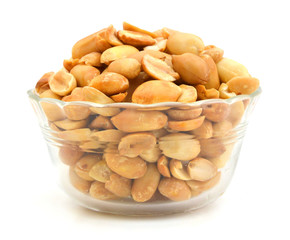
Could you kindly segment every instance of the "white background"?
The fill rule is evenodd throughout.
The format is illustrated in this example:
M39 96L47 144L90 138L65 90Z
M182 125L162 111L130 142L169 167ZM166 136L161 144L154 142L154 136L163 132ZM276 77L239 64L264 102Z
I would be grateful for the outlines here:
M1 226L0 239L124 239L225 239L289 239L290 191L290 157L289 100L290 86L289 71L290 67L289 34L289 26L290 22L288 1L245 1L187 1L183 0L169 1L112 1L72 1L0 1L0 61L1 77L0 81L1 115L0 120L1 158L0 185L1 183L0 212ZM161 217L149 217L143 218L115 216L93 212L78 206L67 197L56 185L46 146L40 131L36 117L28 100L26 91L34 86L43 73L60 69L64 58L69 58L72 45L79 39L111 24L120 30L123 20L145 29L155 30L165 26L170 28L193 33L201 37L206 44L213 44L224 49L226 56L246 65L252 75L260 79L263 92L250 121L238 164L233 180L224 195L207 207L190 213Z

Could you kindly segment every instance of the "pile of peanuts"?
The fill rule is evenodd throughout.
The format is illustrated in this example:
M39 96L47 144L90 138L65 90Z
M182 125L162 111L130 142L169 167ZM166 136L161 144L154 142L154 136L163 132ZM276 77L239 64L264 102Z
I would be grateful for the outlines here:
M259 88L259 80L251 76L243 65L233 60L223 57L223 50L213 45L205 46L201 38L195 35L166 28L150 32L124 22L122 30L117 31L112 25L80 40L72 47L72 58L64 60L62 69L57 72L48 72L36 83L35 92L42 98L52 98L68 102L81 101L108 104L108 107L95 107L91 105L67 104L62 107L52 102L40 102L52 130L52 136L60 142L59 157L63 163L69 166L69 176L71 184L81 192L101 200L108 200L130 198L137 202L164 200L182 201L190 199L215 186L221 178L220 170L230 158L234 145L234 129L241 120L249 101L241 100L233 103L219 102L207 104L202 102L193 106L172 107L132 108L110 107L110 103L121 102L129 102L141 104L151 104L163 102L172 102L189 103L207 99L226 99L242 94L251 94Z

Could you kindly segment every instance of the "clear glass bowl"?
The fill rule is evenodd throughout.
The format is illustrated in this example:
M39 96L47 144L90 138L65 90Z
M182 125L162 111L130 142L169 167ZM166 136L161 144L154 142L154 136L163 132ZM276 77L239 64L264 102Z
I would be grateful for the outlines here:
M64 191L81 205L85 207L96 211L128 215L153 215L168 214L188 211L200 208L214 201L224 193L233 175L237 162L250 115L261 93L260 88L250 95L241 95L228 99L209 99L187 104L174 102L170 102L147 105L128 103L98 104L90 102L68 102L47 98L40 98L33 90L29 90L28 94L36 114L52 160L57 170L59 178L59 184Z

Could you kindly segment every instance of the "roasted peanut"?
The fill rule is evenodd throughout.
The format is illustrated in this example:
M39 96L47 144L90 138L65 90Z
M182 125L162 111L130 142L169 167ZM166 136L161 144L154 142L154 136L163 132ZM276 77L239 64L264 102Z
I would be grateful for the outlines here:
M225 99L227 99L235 96L237 95L233 92L229 92L228 87L229 86L225 83L222 83L219 88L219 94L220 98Z
M239 63L233 60L226 58L224 58L217 63L217 68L218 72L221 82L227 83L230 80L235 77L240 76L246 77L250 77L250 76L246 67Z
M208 89L206 89L204 85L200 85L200 84L195 86L197 93L197 99L199 100L212 99L219 98L219 91L214 88Z
M107 164L105 160L99 160L101 161L97 161L90 169L88 173L89 177L93 178L93 179L98 181L101 182L105 183L110 180L110 176L112 173L112 172L107 165Z
M227 135L227 133L228 135L233 126L231 122L227 120L223 120L225 121L218 122L213 124L213 137L223 137Z
M115 28L114 28L112 24L106 29L106 31L105 38L109 44L111 44L113 46L119 46L124 44L119 40L117 36L117 32Z
M156 144L156 139L154 135L150 133L134 133L125 136L121 138L118 148L120 155L130 157L136 157L146 150L148 150L153 149Z
M94 198L101 200L113 200L119 198L111 192L105 188L105 183L100 182L96 181L94 181L91 185L90 189L89 190L90 195Z
M213 129L211 121L209 121L206 119L205 119L202 124L199 128L195 129L192 131L190 132L193 134L198 138L200 139L205 138L203 139L211 138L213 135Z
M184 109L186 110L178 109L171 109L167 111L167 113L172 120L181 121L194 119L198 117L199 117L202 112L202 108L194 108L190 109Z
M171 55L166 53L154 50L146 49L148 50L145 50L129 55L129 59L130 58L136 59L141 65L144 56L148 54L149 55L153 57L164 61L168 66L172 67L172 63L171 62L172 58Z
M131 190L132 180L130 179L128 179L118 175L119 174L112 173L110 176L109 180L105 182L105 188L119 197L129 197L131 194Z
M84 193L88 193L91 185L91 181L88 181L80 177L75 173L74 168L75 167L70 167L69 170L69 178L72 185L78 190Z
M163 195L171 200L176 201L182 201L190 199L191 195L191 191L188 185L183 181L182 180L171 177L172 178L165 178L161 179L161 180L158 187L159 192Z
M78 176L88 181L93 181L94 179L89 174L89 173L91 169L95 164L101 160L101 159L100 155L94 154L88 154L79 159L76 163L74 167L74 170Z
M230 144L226 144L225 146L225 150L220 156L207 159L209 160L219 169L224 167L229 160L230 160L234 146L234 144L232 143Z
M183 133L170 133L172 134L168 134L161 137L160 138L159 140L162 141L172 141L185 140L189 140L194 138L194 136L189 134Z
M174 69L186 83L191 84L205 84L208 82L209 78L210 70L207 63L200 57L194 54L190 53L185 53L181 55L173 55L172 58L173 67Z
M205 118L204 116L201 116L195 119L180 121L168 121L168 127L173 130L180 131L190 131L199 128L202 124Z
M128 94L128 92L123 92L125 93L120 93L113 95L110 96L111 99L116 102L123 102L127 96Z
M100 116L98 116L93 120L92 121L89 125L90 128L95 129L114 129L114 127L109 118L99 115Z
M164 113L156 111L139 111L131 109L126 109L117 115L111 118L111 120L115 127L120 130L126 132L137 132L150 131L160 129L162 128L166 125L167 121L167 117Z
M117 33L118 38L124 43L127 44L137 47L142 47L155 44L157 42L149 35L144 33L126 30L119 30Z
M68 94L77 86L77 82L75 78L72 74L68 73L67 70L63 69L61 69L61 70L54 74L49 78L49 86L52 91L56 94L60 96L64 96Z
M225 146L221 140L217 138L211 138L207 139L201 139L199 140L200 144L200 150L201 148L200 155L201 156L207 158L212 158L217 157L223 154L226 150Z
M209 70L209 74L208 81L205 85L206 88L208 89L215 88L213 89L218 89L220 85L220 82L218 73L216 65L214 61L211 56L207 55L208 54L204 54L200 57L207 63Z
M35 87L35 91L39 94L40 94L50 89L49 84L49 82L48 84L50 77L55 73L53 72L47 72L49 73L45 73L38 81Z
M61 146L59 150L59 157L63 163L67 165L72 166L82 157L84 153L76 146L66 145L62 146Z
M114 61L108 66L107 71L117 73L122 75L128 79L132 79L136 78L139 74L141 70L141 65L136 59L130 58L122 58Z
M198 157L192 160L188 163L187 170L189 175L191 179L199 181L206 181L212 178L216 175L217 171L217 167L210 161L206 159Z
M140 202L145 202L149 200L153 195L157 189L159 183L160 177L160 173L159 173L155 164L151 163L147 165L147 170L145 174L145 175L140 178L134 180L133 183L131 191L132 197L135 201Z
M139 156L143 159L148 162L157 162L157 161L161 154L161 152L158 145L155 145L153 148L144 150Z
M93 131L90 136L91 138L101 142L111 142L116 143L121 141L122 137L126 135L125 133L119 130L115 129L107 129L109 130L97 131Z
M85 65L76 65L76 66L72 68L70 72L75 78L79 87L89 86L90 83L93 78L99 75L100 75L100 71L96 68L91 66Z
M90 138L91 130L88 128L82 128L78 129L70 130L63 131L58 133L58 137L67 141L78 142L86 141L90 140Z
M175 102L180 97L181 93L181 89L175 84L171 82L159 80L151 80L153 81L149 81L145 82L137 87L132 96L132 102L140 104L151 104L161 102Z
M221 49L213 45L208 45L204 47L204 49L201 53L201 55L207 54L207 55L211 56L215 63L218 63L223 57L224 51Z
M204 44L202 40L197 36L193 34L179 32L175 32L168 37L167 46L167 48L171 54L178 54L178 55L186 53L199 54L204 48Z
M182 92L180 96L177 100L177 102L181 102L186 103L195 102L197 98L197 92L195 88L195 87L183 84L179 85L180 89L181 87Z
M144 50L148 50L161 51L161 52L165 51L167 43L167 39L162 38L164 37L158 37L160 38L155 38L156 43L153 45L144 47Z
M78 121L73 121L68 119L64 119L64 120L55 121L54 124L58 127L65 130L71 130L85 127L87 124L87 119L82 120Z
M92 153L96 153L100 151L100 148L102 152L106 147L106 143L97 141L95 140L88 140L83 142L82 141L79 145L79 147L80 147L82 151Z
M230 121L232 123L233 127L237 126L240 122L243 116L245 109L243 102L244 101L239 101L232 103L230 106L229 115L228 113L227 120Z
M211 104L205 104L203 107L203 114L205 117L205 118L214 122L219 122L225 120L228 116L230 112L230 106L226 103L213 103Z
M157 168L159 172L162 176L170 178L171 176L169 168L169 165L168 160L164 155L160 157L157 162Z
M87 54L80 58L79 62L80 64L84 63L83 64L95 67L100 67L101 65L101 53L97 52L92 52L88 54Z
M123 22L123 29L126 30L137 32L143 33L148 35L152 37L153 38L157 37L158 36L154 33L143 29L141 29L133 25L126 22Z
M170 29L166 27L165 27L161 29L159 29L153 32L156 36L157 34L157 37L162 37L166 39L168 39L169 36L174 33L178 31L171 29Z
M250 94L254 92L258 89L259 85L259 80L256 78L239 76L237 77L231 78L227 83L229 90L230 91L236 93L237 95L244 94Z
M173 177L174 177L181 180L190 180L192 179L188 172L187 172L186 168L182 163L182 162L175 159L171 159L170 162L169 167L170 165L170 171Z
M136 179L141 177L146 173L147 167L146 162L140 158L139 157L131 158L119 155L120 154L110 153L105 153L104 156L105 159L109 168L116 173L126 178L132 179Z

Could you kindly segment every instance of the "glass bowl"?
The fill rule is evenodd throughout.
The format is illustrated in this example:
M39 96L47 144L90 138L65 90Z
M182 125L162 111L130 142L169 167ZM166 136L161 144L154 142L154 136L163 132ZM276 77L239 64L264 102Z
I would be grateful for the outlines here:
M56 168L60 187L73 199L83 206L96 211L127 215L154 215L169 214L189 211L203 207L214 201L223 194L230 182L236 166L249 118L261 93L261 87L250 95L241 95L226 99L211 99L188 103L166 102L148 105L125 103L100 104L82 101L69 102L48 98L40 98L33 89L28 91L29 98L38 118L41 130L46 141L52 161Z

